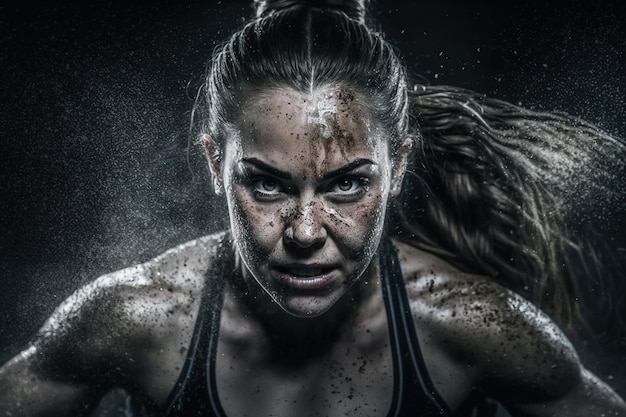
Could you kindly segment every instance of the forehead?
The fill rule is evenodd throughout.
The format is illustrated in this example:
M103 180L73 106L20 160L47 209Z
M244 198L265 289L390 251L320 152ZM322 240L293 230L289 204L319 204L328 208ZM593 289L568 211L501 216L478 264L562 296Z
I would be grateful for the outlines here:
M245 154L254 153L261 153L276 163L285 162L286 158L312 158L323 159L327 163L338 164L360 157L376 158L383 148L377 126L364 96L347 88L329 87L322 87L309 92L301 92L288 88L270 89L249 95L242 105L238 124L241 149Z

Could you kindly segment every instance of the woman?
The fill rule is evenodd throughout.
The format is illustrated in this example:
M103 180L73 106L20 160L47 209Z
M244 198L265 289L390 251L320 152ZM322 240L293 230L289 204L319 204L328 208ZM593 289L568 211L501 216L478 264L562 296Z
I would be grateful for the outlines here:
M364 24L364 6L358 2L314 1L258 1L258 17L232 36L215 55L196 110L199 132L217 193L226 195L231 231L184 244L144 264L101 277L62 304L30 347L0 369L0 410L6 415L79 415L87 413L110 388L121 387L131 394L135 411L157 416L226 415L283 415L436 416L489 411L486 396L499 400L513 416L626 416L626 405L610 388L584 369L563 332L528 298L568 328L577 315L570 301L574 289L568 269L563 269L565 238L560 229L559 204L552 185L542 174L553 149L567 161L575 159L576 144L563 145L575 133L579 141L597 134L581 122L531 113L494 101L477 102L471 93L462 90L426 88L408 92L405 71L390 45ZM416 201L402 191L403 184L421 190ZM420 179L404 182L408 165Z

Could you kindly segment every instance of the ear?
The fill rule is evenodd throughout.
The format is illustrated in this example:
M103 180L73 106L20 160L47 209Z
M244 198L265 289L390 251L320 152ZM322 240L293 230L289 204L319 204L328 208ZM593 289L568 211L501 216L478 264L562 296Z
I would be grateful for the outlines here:
M214 144L209 135L203 134L201 138L203 146L208 163L209 169L213 182L214 192L218 195L222 193L222 180L220 164L216 157L217 153L214 148Z
M412 138L406 137L393 159L390 194L392 197L396 197L400 194L404 175L406 171L409 156L411 152L413 144Z

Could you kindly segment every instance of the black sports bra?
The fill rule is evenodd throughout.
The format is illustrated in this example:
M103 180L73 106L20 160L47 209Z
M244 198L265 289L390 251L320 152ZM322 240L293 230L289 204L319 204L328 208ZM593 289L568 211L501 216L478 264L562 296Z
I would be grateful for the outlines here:
M394 374L394 386L392 403L387 416L392 417L417 416L423 417L442 416L450 416L451 412L430 381L424 361L422 357L399 263L396 252L388 240L383 240L379 248L379 255L383 295L390 334ZM206 285L211 285L211 291L205 291L185 364L180 376L164 407L150 407L149 414L154 416L173 417L202 416L207 417L226 417L218 399L215 370L215 355L217 347L221 308L223 303L223 284L228 274L235 273L232 249L226 242L226 237L218 250L215 265L208 271Z

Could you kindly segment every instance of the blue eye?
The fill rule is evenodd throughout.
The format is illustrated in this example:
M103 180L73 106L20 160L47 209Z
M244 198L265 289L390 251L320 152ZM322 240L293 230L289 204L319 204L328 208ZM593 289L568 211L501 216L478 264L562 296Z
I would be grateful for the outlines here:
M262 178L253 179L249 184L249 188L253 193L255 198L260 201L271 202L281 200L285 195L285 188L280 182L270 177L264 177Z
M333 198L339 201L351 201L360 198L367 190L369 182L369 179L365 177L348 176L348 177L339 178L330 185L328 191Z
M361 185L361 183L355 179L348 178L344 178L336 182L331 189L335 192L347 193L356 191Z
M282 191L280 186L278 182L274 180L270 179L261 179L256 182L255 187L258 191L266 193L271 194L277 193Z

